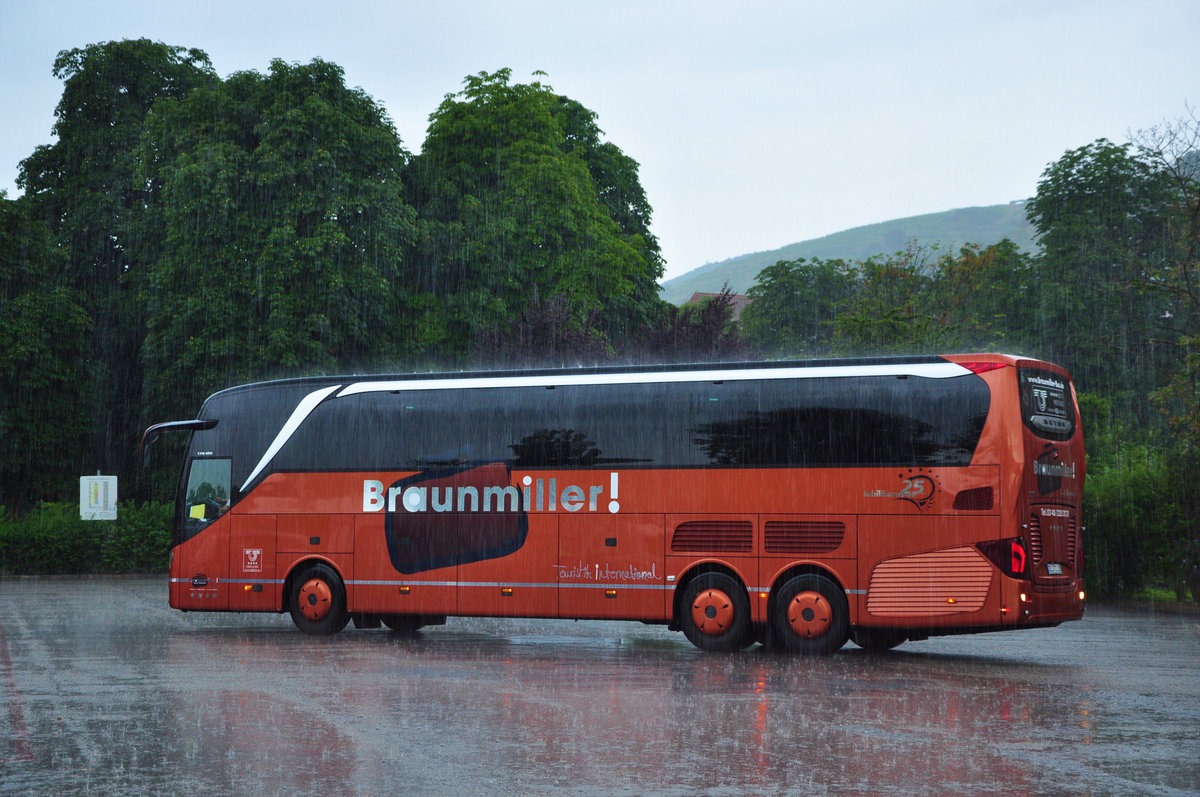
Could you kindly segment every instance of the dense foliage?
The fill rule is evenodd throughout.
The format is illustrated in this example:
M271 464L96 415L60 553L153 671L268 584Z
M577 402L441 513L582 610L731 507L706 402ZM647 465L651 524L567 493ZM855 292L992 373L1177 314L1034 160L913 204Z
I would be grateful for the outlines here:
M138 215L144 231L141 255L150 265L143 283L141 359L146 372L142 396L153 418L192 412L198 398L229 385L276 373L349 371L388 361L400 354L405 281L401 251L414 237L413 214L401 197L402 173L408 157L383 110L360 90L346 88L340 67L318 60L303 66L272 62L269 74L240 73L179 98L163 98L146 118L137 151L139 184L153 187Z
M656 287L663 268L657 242L649 230L650 208L637 178L637 164L612 145L601 141L594 114L573 100L556 95L540 83L510 85L508 69L466 78L464 91L446 98L432 116L422 153L415 157L407 174L406 193L419 218L420 238L408 253L410 335L420 350L440 359L472 352L512 319L532 309L531 301L549 302L567 311L569 327L620 344L661 309Z
M94 469L125 475L132 471L134 457L128 434L141 422L144 371L140 351L145 329L146 309L143 299L148 273L145 232L139 221L150 187L138 181L137 150L147 113L160 98L180 98L217 80L207 57L203 52L139 40L103 44L60 52L54 64L54 75L64 81L64 92L56 110L55 143L38 147L21 165L18 183L25 191L18 214L27 212L47 230L43 251L28 249L28 262L44 262L41 285L68 293L87 315L86 331L73 321L58 349L59 356L39 361L36 370L73 371L70 389L80 400L60 409L82 433L69 448L79 474ZM0 505L21 505L31 498L27 484L0 483ZM59 403L59 396L47 390L44 398ZM80 358L78 364L64 361L64 357Z
M1088 440L1087 538L1090 588L1103 596L1157 586L1200 598L1200 182L1200 124L1195 117L1143 133L1133 145L1097 140L1048 165L1027 208L1039 248L1031 254L1010 241L940 253L913 242L900 252L858 260L783 260L762 270L739 321L728 291L701 305L673 308L657 298L663 264L636 162L603 137L594 113L541 82L513 83L508 69L470 76L433 111L421 153L410 155L383 109L361 89L348 88L339 66L319 60L218 77L204 52L140 40L103 43L60 53L53 69L64 85L51 144L39 147L20 165L21 199L0 199L0 508L0 569L12 571L154 567L156 553L123 552L122 532L73 520L64 506L40 502L70 500L81 473L116 473L125 496L165 498L175 459L156 485L133 462L139 431L151 422L191 417L206 394L230 384L282 375L453 367L998 350L1058 361L1076 374ZM128 505L130 527L149 524L153 511ZM33 553L16 540L44 543L50 553Z
M12 574L127 574L163 572L167 569L172 505L160 502L122 502L118 507L118 521L81 520L77 504L45 503L20 516L0 513L0 572Z

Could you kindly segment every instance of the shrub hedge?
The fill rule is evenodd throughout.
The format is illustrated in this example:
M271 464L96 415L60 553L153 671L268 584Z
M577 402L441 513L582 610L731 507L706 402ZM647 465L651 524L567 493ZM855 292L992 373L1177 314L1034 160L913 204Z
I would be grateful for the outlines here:
M166 572L168 564L172 505L164 502L148 502L139 505L131 501L118 504L118 519L114 521L85 521L80 518L78 505L65 503L44 503L19 517L0 509L0 572L12 575L55 574L122 574Z

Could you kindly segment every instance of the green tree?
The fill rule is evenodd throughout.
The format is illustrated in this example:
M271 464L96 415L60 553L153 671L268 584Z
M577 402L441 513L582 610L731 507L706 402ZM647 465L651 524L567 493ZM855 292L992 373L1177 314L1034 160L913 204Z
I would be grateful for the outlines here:
M750 302L741 315L741 330L748 343L765 352L775 355L800 356L821 356L829 353L832 347L834 324L840 312L849 304L857 289L857 271L841 260L801 259L779 262L762 270L748 293Z
M1130 147L1102 140L1069 152L1046 169L1026 210L1043 251L1037 265L1038 277L1036 330L1046 356L1071 369L1082 389L1119 399L1121 413L1137 413L1143 420L1149 417L1147 395L1173 368L1175 357L1163 305L1148 289L1170 255L1172 213L1178 197L1163 171Z
M62 280L62 263L47 227L31 215L28 201L9 201L0 191L0 507L19 512L40 499L69 497L88 462L78 443L89 432L87 419L79 409L84 406L88 385L84 382L86 342L92 324L83 308L80 293Z
M532 296L565 298L579 326L600 309L603 333L619 337L658 306L656 279L662 272L657 243L648 232L649 208L636 181L636 164L613 147L600 144L592 113L539 83L509 85L509 69L466 77L464 91L446 97L432 117L421 154L413 159L407 178L408 195L420 218L420 235L407 271L415 294L409 302L414 335L428 350L460 355L527 308Z
M1200 359L1194 352L1196 328L1197 183L1189 156L1200 139L1200 126L1193 120L1143 133L1136 148L1102 140L1068 153L1048 168L1028 209L1044 249L1036 266L1039 340L1052 357L1073 370L1081 387L1100 396L1106 413L1089 412L1085 402L1084 428L1088 438L1089 466L1085 498L1088 521L1089 576L1101 593L1132 592L1143 586L1172 587L1180 598L1200 591L1200 512L1197 508L1195 485L1200 479L1200 459L1197 455L1197 369ZM1166 416L1152 412L1156 403Z
M1177 364L1170 381L1155 394L1155 401L1163 412L1169 429L1166 459L1179 517L1179 532L1174 550L1176 592L1182 601L1187 593L1200 604L1200 495L1195 486L1200 483L1200 120L1193 110L1187 117L1142 132L1134 139L1143 155L1173 184L1176 200L1172 222L1172 247L1164 266L1152 275L1152 294L1162 303L1162 315L1171 317L1176 335L1173 348Z
M296 66L276 59L267 75L247 71L179 100L160 101L148 119L142 149L141 180L160 186L160 201L147 209L146 226L163 230L144 298L148 308L148 331L142 355L149 376L149 404L159 413L193 412L199 396L232 383L286 373L361 369L403 357L404 341L401 336L402 249L413 237L413 215L402 199L401 174L408 156L383 109L361 90L346 88L341 67L319 60Z
M968 245L961 248L957 256L944 255L935 268L931 299L934 311L942 324L945 346L958 350L1010 350L1036 354L1029 347L1035 344L1029 332L1034 323L1035 308L1031 300L1035 293L1031 256L1021 251L1012 241L1006 239L987 247Z
M662 276L664 268L658 240L650 231L652 210L638 175L639 164L610 142L600 140L603 133L596 124L596 114L570 98L558 96L555 116L563 130L564 138L562 149L581 156L587 166L599 199L618 226L620 237L636 251L644 263L633 275L633 291L610 297L604 307L600 325L610 338L625 341L659 317L666 305L658 299L659 287L657 281Z
M90 405L75 408L73 416L85 418L88 429L81 441L88 465L126 478L132 473L135 430L141 421L143 377L139 357L146 315L140 299L144 292L145 262L141 257L146 231L135 227L132 216L150 200L153 188L136 179L136 150L147 112L162 97L182 97L195 88L217 80L205 53L141 39L103 43L60 52L54 63L54 75L65 83L56 112L55 143L41 146L21 164L18 181L38 218L46 223L54 244L64 252L57 284L78 292L92 322L85 374L89 382Z
M914 243L905 250L889 257L869 258L858 265L858 283L855 294L835 320L835 352L847 354L930 353L943 350L950 333L936 313L933 298L935 272L927 264L927 251Z
M1088 467L1083 509L1088 531L1084 539L1088 588L1096 597L1130 596L1147 587L1174 587L1181 600L1186 590L1182 589L1187 561L1186 550L1180 547L1181 516L1180 485L1175 483L1167 453L1147 432L1116 413L1111 402L1094 394L1079 394L1081 420L1087 440Z

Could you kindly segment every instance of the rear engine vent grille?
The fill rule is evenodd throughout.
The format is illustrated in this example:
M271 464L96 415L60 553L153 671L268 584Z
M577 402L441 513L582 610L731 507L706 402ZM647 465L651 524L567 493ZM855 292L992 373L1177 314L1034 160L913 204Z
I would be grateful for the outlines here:
M753 548L753 527L750 521L690 521L681 524L674 530L670 549L675 552L701 552L750 553Z
M1043 548L1040 524L1040 520L1035 512L1031 518L1028 530L1029 537L1030 555L1031 560L1034 565L1040 564L1043 560Z
M1043 534L1039 517L1035 513L1031 518L1028 530L1029 538L1030 554L1034 564L1040 564L1044 558ZM1075 517L1069 517L1065 523L1065 535L1066 563L1072 566L1076 566L1076 557L1079 534Z
M1071 579L1077 576L1081 567L1080 534L1077 516L1067 508L1041 507L1033 510L1026 530L1029 560L1032 566L1033 582L1046 586L1062 586L1070 583ZM1061 565L1064 569L1060 571L1055 565Z
M981 487L961 491L956 494L953 505L953 510L968 511L989 511L993 509L994 500L992 487Z
M819 554L832 552L841 546L845 535L845 523L830 521L767 521L764 526L766 552L788 554Z
M1078 567L1076 556L1077 550L1078 532L1076 523L1076 519L1073 517L1068 520L1068 540L1067 538L1068 562L1074 567Z

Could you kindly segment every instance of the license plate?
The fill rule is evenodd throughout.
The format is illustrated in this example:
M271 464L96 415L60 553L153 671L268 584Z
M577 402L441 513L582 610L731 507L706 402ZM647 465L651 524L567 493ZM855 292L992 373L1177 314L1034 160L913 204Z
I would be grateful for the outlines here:
M1057 576L1063 574L1062 564L1058 563L1047 563L1047 574Z

